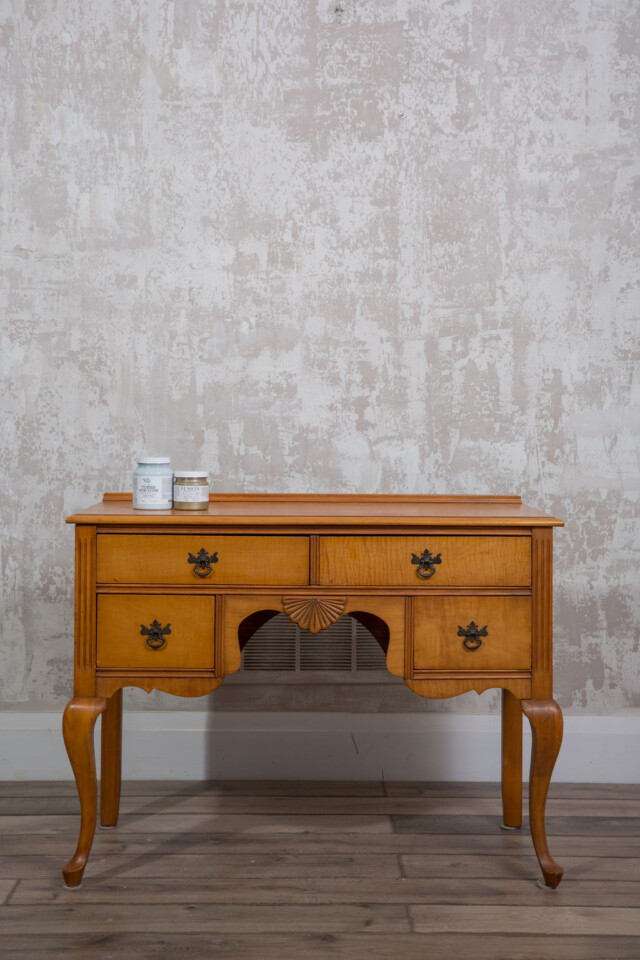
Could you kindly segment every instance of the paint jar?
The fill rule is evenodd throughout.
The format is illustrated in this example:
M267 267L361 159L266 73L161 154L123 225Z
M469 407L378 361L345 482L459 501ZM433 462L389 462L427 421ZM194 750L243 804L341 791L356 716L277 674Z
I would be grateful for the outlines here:
M150 509L161 510L172 509L172 495L173 473L170 466L170 457L139 457L137 461L137 465L133 473L133 509Z
M194 471L177 470L174 479L173 494L174 510L207 510L209 502L209 481L207 472L202 470Z

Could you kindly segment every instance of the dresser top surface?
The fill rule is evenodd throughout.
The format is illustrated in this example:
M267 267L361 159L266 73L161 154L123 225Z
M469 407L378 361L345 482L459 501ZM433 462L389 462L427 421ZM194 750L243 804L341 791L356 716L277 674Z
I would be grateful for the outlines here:
M429 526L460 526L539 527L562 526L563 521L522 504L519 496L438 496L270 494L211 494L207 511L159 510L133 510L131 493L106 493L102 502L75 513L67 518L67 523L107 525L128 525L195 526L209 525L262 527L267 526Z

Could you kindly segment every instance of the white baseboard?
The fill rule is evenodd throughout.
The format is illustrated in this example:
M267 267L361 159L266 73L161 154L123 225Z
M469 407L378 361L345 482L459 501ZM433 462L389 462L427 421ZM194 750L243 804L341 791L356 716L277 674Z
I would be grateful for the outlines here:
M500 777L500 725L498 716L438 714L217 713L168 711L124 713L123 776L128 779L279 779L498 781ZM565 716L564 742L554 774L558 782L640 782L640 714L612 716ZM73 779L62 741L60 715L51 713L0 714L0 780L58 780ZM528 767L531 737L525 720L524 767Z

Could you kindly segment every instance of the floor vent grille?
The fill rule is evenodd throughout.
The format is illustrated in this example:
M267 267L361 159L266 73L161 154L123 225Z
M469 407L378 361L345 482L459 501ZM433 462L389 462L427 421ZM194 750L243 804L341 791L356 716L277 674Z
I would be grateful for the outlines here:
M318 634L311 634L291 622L283 613L273 618L257 630L244 647L242 661L242 668L244 673L274 671L302 674L321 671L353 674L365 671L386 671L385 654L374 636L360 623L348 615L343 617L330 627Z

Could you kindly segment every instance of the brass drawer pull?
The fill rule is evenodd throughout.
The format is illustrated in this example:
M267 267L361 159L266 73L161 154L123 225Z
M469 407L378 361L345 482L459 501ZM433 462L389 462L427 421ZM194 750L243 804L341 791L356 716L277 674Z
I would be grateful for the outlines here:
M218 556L217 552L209 554L202 547L196 556L191 553L188 554L188 563L194 565L194 573L202 579L212 573L212 564L218 562Z
M169 624L163 627L159 621L154 619L149 628L142 624L140 632L142 636L147 636L146 644L153 649L159 649L166 643L165 636L171 634L171 625Z
M471 651L477 650L482 644L482 638L488 635L487 625L481 628L473 621L465 628L458 626L458 636L465 637L463 641L463 646L467 649Z
M414 553L411 562L413 564L418 565L417 574L422 578L427 579L433 576L436 572L435 565L442 563L441 554L435 556L426 548L420 557Z

